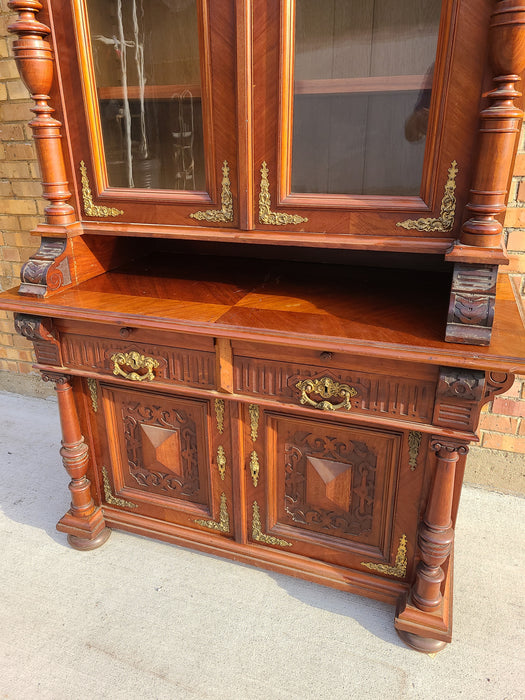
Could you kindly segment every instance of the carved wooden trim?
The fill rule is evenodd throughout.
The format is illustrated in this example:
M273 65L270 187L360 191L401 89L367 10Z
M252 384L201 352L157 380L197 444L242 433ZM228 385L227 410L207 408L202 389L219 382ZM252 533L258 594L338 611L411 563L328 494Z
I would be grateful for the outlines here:
M515 375L510 373L496 372L488 372L487 375L484 395L483 400L483 404L492 400L497 395L508 391L512 386L515 379Z
M465 343L484 346L490 343L494 314L498 265L471 265L463 263L455 263L454 268L445 340L452 342Z
M507 188L523 114L513 101L521 95L515 88L525 67L525 7L521 0L499 0L495 5L490 24L489 47L494 74L495 88L487 95L491 105L482 111L479 135L479 153L467 207L470 217L462 226L460 243L487 248L501 246L502 224L495 218L504 212L508 195Z
M20 276L21 282L19 293L23 295L45 296L49 291L55 291L64 286L71 284L71 275L68 256L64 255L68 246L68 241L64 238L49 238L43 237L38 251L32 255L22 268Z
M41 170L43 186L43 196L51 203L45 210L47 224L64 225L71 223L76 219L73 207L67 203L71 196L68 185L61 142L61 123L52 117L53 109L49 104L49 94L53 79L53 56L50 44L45 38L52 32L47 26L36 19L36 15L42 8L42 4L37 0L9 0L8 7L19 13L19 18L8 27L8 31L18 35L18 39L13 42L13 49L18 70L35 103L33 110L35 117L29 124L32 129Z
M485 388L485 372L446 367L441 367L436 392L436 399L434 411L433 422L436 426L475 431L482 405Z
M15 313L14 318L14 323L16 332L31 341L33 344L37 361L42 364L53 365L61 365L60 345L53 331L53 325L51 319L30 315Z

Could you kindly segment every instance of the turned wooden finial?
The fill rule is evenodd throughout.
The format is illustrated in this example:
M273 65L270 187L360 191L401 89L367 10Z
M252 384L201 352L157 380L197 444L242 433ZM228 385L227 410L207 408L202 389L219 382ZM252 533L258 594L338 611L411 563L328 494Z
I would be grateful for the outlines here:
M474 174L468 207L470 217L462 227L460 242L467 245L491 248L501 247L502 224L495 218L505 211L508 193L507 188L523 114L513 101L522 94L515 89L525 66L525 7L520 0L498 0L491 18L489 48L496 87L487 95L492 104L481 112L481 121L478 160Z
M43 196L52 203L46 208L46 220L48 224L61 225L72 223L75 219L74 210L67 202L71 195L68 186L61 143L60 122L51 116L54 110L49 106L49 94L53 79L53 56L51 46L45 38L50 34L50 28L36 19L36 15L42 8L42 4L37 0L9 0L8 6L19 13L19 18L8 27L9 32L19 35L13 44L15 58L20 74L35 103L34 111L35 117L30 123L36 143L43 181Z

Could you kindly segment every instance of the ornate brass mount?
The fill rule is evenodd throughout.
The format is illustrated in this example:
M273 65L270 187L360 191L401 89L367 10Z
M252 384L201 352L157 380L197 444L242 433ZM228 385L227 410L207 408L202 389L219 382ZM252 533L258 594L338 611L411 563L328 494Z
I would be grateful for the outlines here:
M266 162L264 161L261 167L261 179L259 199L259 220L261 224L280 225L297 224L307 222L308 218L290 214L271 211L271 199L269 190L268 169Z
M223 445L219 445L217 451L217 455L216 457L218 470L222 481L225 479L226 469L227 464L225 452Z
M437 218L420 218L416 220L409 219L402 222L398 222L396 226L406 229L411 229L428 232L432 231L445 232L452 230L454 224L456 204L455 192L456 186L456 176L458 172L457 162L454 159L448 171L448 179L445 188L445 193L441 205L440 216Z
M105 206L95 205L92 198L92 194L87 173L85 162L81 160L80 165L82 192L84 207L84 211L87 216L95 217L99 218L112 217L123 215L124 211L114 208L110 208Z
M301 391L300 404L307 404L315 408L326 411L334 411L342 409L351 410L351 398L359 394L354 387L334 381L331 377L323 377L318 379L308 379L298 382L295 386ZM322 401L317 402L308 396L308 393L314 393L324 397ZM334 404L327 400L332 397L342 397L343 401L338 404Z
M196 519L195 523L207 528L221 532L228 533L230 528L229 517L227 507L227 501L225 493L221 493L220 506L219 522L214 521L212 520Z
M223 399L215 398L215 409L217 425L217 428L220 434L223 434L224 430L224 423L225 403Z
M213 222L232 222L234 218L233 205L233 200L229 175L230 170L227 161L224 160L222 170L223 176L222 181L221 206L221 210L208 210L191 213L189 216L195 220Z
M88 387L90 394L92 405L93 410L96 414L98 411L98 393L97 384L96 380L92 378L88 378L87 381Z
M153 369L159 367L159 362L153 358L144 356L135 351L127 353L116 353L111 356L111 359L114 364L113 374L117 376L121 376L132 381L151 381L155 379ZM146 373L137 373L142 369L146 369ZM131 371L127 371L121 367L129 367Z
M254 540L262 543L276 545L284 547L292 546L291 542L268 535L262 532L260 513L258 503L254 500L253 507L252 530L252 536Z
M258 456L255 450L253 450L250 456L250 471L254 487L257 487L258 483L259 476L260 470L260 465L259 461Z
M372 570L392 576L403 578L406 576L407 566L407 538L404 533L401 537L394 565L381 564L361 562L362 565Z
M248 408L250 417L250 433L252 442L256 442L258 435L259 411L259 407L253 404L249 404Z
M102 468L103 479L104 493L105 499L108 504L124 507L133 508L137 508L138 505L120 498L115 497L112 492L108 474L105 465Z
M415 471L417 465L417 461L422 438L422 433L418 431L409 431L408 437L409 457L409 466L411 471Z

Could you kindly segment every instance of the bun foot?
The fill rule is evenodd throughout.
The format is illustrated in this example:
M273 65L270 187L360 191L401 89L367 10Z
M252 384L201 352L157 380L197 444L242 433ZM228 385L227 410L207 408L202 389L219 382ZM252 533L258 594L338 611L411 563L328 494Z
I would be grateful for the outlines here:
M111 534L111 529L106 527L105 527L98 536L92 539L81 538L71 534L68 535L67 540L71 547L77 550L83 551L87 551L95 549L99 547L105 543Z
M396 630L398 635L406 645L415 650L423 653L434 654L440 651L446 647L448 643L444 641L420 636L412 633L400 630Z

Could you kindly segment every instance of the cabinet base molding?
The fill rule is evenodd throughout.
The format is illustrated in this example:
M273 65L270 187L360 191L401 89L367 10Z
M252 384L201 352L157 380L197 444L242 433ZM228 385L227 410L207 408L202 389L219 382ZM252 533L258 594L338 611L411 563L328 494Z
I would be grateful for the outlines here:
M325 563L294 554L249 543L245 544L209 533L135 514L104 508L105 523L112 528L186 547L271 571L306 580L333 588L395 605L400 596L408 592L408 584Z

